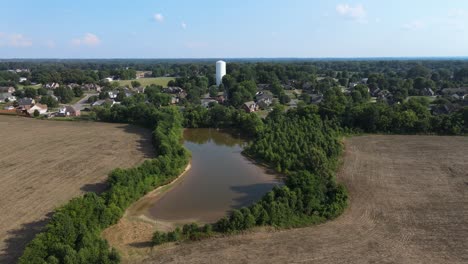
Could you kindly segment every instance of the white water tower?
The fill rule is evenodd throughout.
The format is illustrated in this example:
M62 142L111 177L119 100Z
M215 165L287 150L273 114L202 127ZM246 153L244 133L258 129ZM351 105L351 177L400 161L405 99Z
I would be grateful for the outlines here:
M222 78L226 75L226 62L220 60L216 62L216 83L217 87L218 85L219 87L222 82Z

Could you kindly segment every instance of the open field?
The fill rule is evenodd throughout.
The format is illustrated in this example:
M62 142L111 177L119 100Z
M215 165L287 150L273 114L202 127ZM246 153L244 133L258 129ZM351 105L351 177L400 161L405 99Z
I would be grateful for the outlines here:
M88 191L100 191L105 187L103 183L110 171L117 167L130 167L140 163L146 158L150 158L153 152L150 142L150 131L128 125L85 122L67 122L45 121L19 117L0 116L0 137L1 141L0 156L0 263L12 263L21 253L24 247L45 224L53 209L65 203L72 198Z
M119 80L120 85L125 86L131 86L131 82L133 81L137 81L140 82L143 87L145 87L152 84L159 85L164 86L162 87L167 87L168 82L172 80L175 80L175 78L171 77L157 77L155 78L143 78L132 80Z
M316 226L292 230L251 232L237 236L221 237L193 243L169 244L151 250L146 242L129 245L146 252L123 260L128 263L385 263L468 263L468 137L408 136L390 136L374 135L350 138L346 140L346 151L342 167L337 179L346 185L350 194L350 205L343 215L333 221Z

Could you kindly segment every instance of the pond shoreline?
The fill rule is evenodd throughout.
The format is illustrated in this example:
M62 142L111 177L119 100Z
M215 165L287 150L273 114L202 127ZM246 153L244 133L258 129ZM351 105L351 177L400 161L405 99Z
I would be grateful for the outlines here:
M178 183L182 180L182 179L192 167L192 162L190 160L183 172L169 183L158 187L152 191L148 193L142 197L137 201L130 206L124 213L123 218L138 219L151 223L157 222L148 217L142 212L134 207L140 204L140 207L144 207L145 204L141 205L142 201L148 200L148 202L154 203L159 198L163 195Z

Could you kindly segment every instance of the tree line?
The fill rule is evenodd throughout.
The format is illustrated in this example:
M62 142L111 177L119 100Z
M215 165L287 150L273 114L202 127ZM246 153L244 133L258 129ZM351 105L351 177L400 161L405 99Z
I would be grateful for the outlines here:
M106 240L102 238L100 234L102 230L118 221L127 207L148 192L171 181L181 173L189 161L189 154L179 143L182 133L182 116L177 109L166 108L158 110L153 132L153 142L157 157L146 161L142 165L128 169L116 169L111 172L107 182L109 187L106 191L99 195L95 193L87 193L83 197L75 198L65 205L56 210L44 231L37 235L27 246L18 263L120 263L120 257L116 249L111 249Z
M209 224L201 226L192 223L167 233L156 231L153 235L152 241L154 245L183 240L197 240L221 233L234 233L257 226L298 227L322 222L337 216L342 212L347 205L347 193L344 187L335 181L334 173L342 148L340 141L340 129L331 122L322 120L316 108L312 107L303 107L285 112L281 108L277 108L262 122L252 125L256 127L251 134L253 141L243 152L247 155L269 165L286 176L285 185L281 187L276 187L265 195L261 200L250 206L235 210L228 216L221 219L214 224ZM229 127L229 117L216 124ZM220 110L214 107L207 112L216 112ZM194 122L193 111L188 117ZM214 113L207 113L206 116L212 117ZM193 125L200 123L189 123Z

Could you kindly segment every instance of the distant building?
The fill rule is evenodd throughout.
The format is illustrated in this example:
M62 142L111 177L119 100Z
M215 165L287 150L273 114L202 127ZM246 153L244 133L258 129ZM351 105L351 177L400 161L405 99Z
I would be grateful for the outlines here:
M138 72L137 71L136 76L137 79L142 78L147 78L152 76L152 71L140 71L142 72Z
M29 115L33 115L36 110L40 113L38 114L46 114L46 113L48 109L47 105L39 104L35 104L34 106L30 107L26 107L25 109Z
M0 87L0 93L12 93L16 91L16 89L15 88L10 86L11 87Z
M273 100L273 94L269 91L263 91L257 93L256 98L258 106L262 109L265 109L272 104Z
M19 83L23 83L23 82L27 81L27 78L23 77L20 77L19 79Z
M55 89L60 87L59 83L56 83L52 82L54 83L48 83L43 86L43 88L48 89Z
M79 116L81 115L80 110L78 110L71 106L67 105L68 106L62 106L59 110L57 114L57 116L67 117L70 116L74 117Z
M258 106L254 101L251 101L247 102L242 105L242 109L243 109L248 113L254 112L258 110Z
M226 62L220 60L216 62L216 85L219 86L221 85L223 77L226 75Z
M107 100L99 100L91 104L92 107L101 106L105 104L110 104L112 107L116 102L114 100L110 99L105 99Z
M30 106L34 104L35 104L35 100L31 98L22 98L18 100L17 100L19 108L20 107L25 107Z
M16 97L14 96L10 93L0 93L0 103L9 102L11 102L16 101Z

